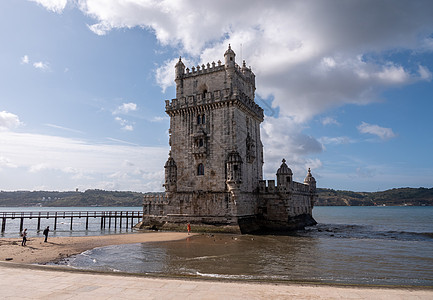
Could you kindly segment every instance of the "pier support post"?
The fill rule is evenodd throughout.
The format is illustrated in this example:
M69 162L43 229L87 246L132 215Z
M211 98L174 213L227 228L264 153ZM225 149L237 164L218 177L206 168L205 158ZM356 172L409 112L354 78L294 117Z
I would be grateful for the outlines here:
M22 216L20 219L20 234L23 230L23 223L24 219Z
M71 216L70 229L72 232L73 220L73 216Z
M115 222L114 226L116 229L117 225L117 212L116 210L114 218Z
M110 210L109 215L109 229L111 229L111 216L112 212Z
M119 227L121 230L122 224L122 212L120 212L120 216L119 221L120 222Z
M3 216L2 221L1 232L4 232L5 230L6 222L6 218L4 217Z
M38 216L37 231L40 231L40 228L41 216L40 217L41 213L39 212Z
M57 212L55 213L54 224L54 230L56 230L57 226Z
M89 217L89 213L87 211L86 220L86 230L88 230Z
M100 227L101 231L103 228L103 214L101 211L101 216Z
M128 212L126 212L126 229L128 229Z

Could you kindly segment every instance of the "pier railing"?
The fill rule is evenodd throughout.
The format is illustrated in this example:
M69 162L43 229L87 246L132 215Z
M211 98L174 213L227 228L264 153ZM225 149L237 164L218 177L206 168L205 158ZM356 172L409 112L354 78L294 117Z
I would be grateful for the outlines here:
M25 219L37 219L37 230L40 230L41 219L54 219L54 230L57 230L57 219L70 219L70 230L73 230L73 218L86 218L86 230L88 230L89 222L89 218L100 218L100 225L103 230L108 224L108 229L112 226L122 228L122 222L126 228L134 226L134 219L136 219L136 223L140 222L143 216L143 211L41 211L26 211L24 212L0 212L0 218L2 221L1 232L4 232L6 227L6 221L9 219L20 219L20 233L23 229Z

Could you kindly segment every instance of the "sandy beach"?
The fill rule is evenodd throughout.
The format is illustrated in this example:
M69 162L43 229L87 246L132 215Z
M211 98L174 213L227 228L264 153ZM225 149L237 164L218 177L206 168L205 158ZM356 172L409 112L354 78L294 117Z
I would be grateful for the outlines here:
M152 242L179 240L187 238L189 234L180 232L149 232L145 233L134 233L114 235L75 237L49 237L47 243L44 242L44 238L40 237L34 238L30 237L25 247L21 246L21 238L4 238L0 239L0 261L9 261L17 263L32 264L43 264L49 262L54 261L95 248L112 245Z
M188 238L187 233L172 232L150 232L116 235L76 237L57 237L49 238L48 242L44 243L42 238L31 238L25 247L21 246L21 239L7 238L0 239L0 296L5 299L73 299L77 298L108 299L120 299L133 297L137 299L176 299L180 298L197 299L289 299L395 299L433 299L433 289L423 288L353 286L323 285L296 283L247 282L220 280L200 280L188 278L160 278L135 275L81 271L63 267L43 266L36 266L35 263L42 264L53 261L97 247L122 244L177 240Z

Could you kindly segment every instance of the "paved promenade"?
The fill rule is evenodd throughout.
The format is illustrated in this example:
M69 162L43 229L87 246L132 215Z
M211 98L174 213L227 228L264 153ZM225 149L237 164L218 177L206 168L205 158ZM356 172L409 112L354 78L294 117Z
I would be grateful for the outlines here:
M12 264L0 263L0 299L7 299L98 299L391 299L433 299L433 290L413 289L364 288L350 287L320 286L289 284L267 284L198 280L186 280L140 277L84 272L51 270L47 267L19 266Z

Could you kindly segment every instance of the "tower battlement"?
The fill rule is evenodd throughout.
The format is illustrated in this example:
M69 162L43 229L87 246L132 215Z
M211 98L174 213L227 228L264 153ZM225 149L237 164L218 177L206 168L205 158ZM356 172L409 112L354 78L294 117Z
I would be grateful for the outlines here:
M235 90L232 95L229 88L221 90L217 90L210 92L206 92L201 94L189 95L188 96L165 101L166 105L165 107L166 111L169 115L183 110L200 109L204 109L200 106L210 106L209 109L218 105L227 105L229 100L230 102L238 101L237 105L242 106L249 110L258 118L263 121L264 116L263 109L245 94L243 92Z
M182 71L180 71L176 74L176 78L182 78L184 79L210 73L215 72L225 71L226 67L222 64L220 60L216 63L214 62L195 66L188 68L188 67ZM247 62L243 61L243 65L242 67L235 62L234 68L236 75L240 77L244 80L253 84L255 84L255 75L252 71L250 67L246 67L246 63Z

